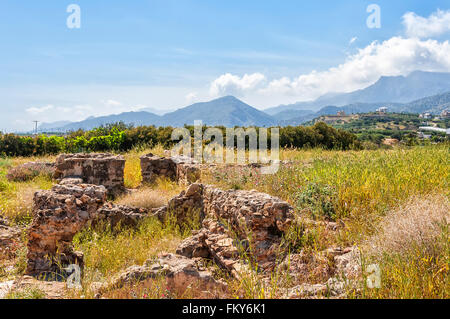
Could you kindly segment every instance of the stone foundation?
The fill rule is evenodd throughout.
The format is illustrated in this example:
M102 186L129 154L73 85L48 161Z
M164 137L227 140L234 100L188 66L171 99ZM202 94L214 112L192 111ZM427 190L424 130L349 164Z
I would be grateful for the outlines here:
M82 184L79 185L56 185L52 189L38 192L34 194L33 217L33 221L28 233L28 255L27 274L33 275L37 275L45 273L58 273L62 267L72 264L83 264L82 254L72 250L72 240L76 233L80 231L90 219L94 218L96 211L105 203L107 190L102 186Z
M54 176L55 179L76 178L81 178L85 184L101 185L105 186L109 193L114 196L124 191L124 174L125 160L122 156L118 156L106 153L107 154L64 154L57 157L56 164L56 168Z
M95 227L103 223L105 225L109 226L111 230L115 230L118 226L123 227L136 227L141 220L148 216L148 211L142 208L131 207L122 205L116 205L111 203L107 203L99 209L96 213L94 219L91 221L91 225Z
M167 158L156 156L150 153L150 154L145 155L140 158L141 166L141 170L143 182L148 183L153 183L158 179L156 178L163 177L175 181L177 180L177 166L175 162L169 158Z
M187 186L194 183L199 182L201 178L201 171L200 167L196 164L178 164L177 167L177 180L180 185L184 185Z
M269 195L252 191L224 191L211 186L199 184L192 184L187 191L171 200L168 206L160 209L156 214L162 219L170 214L176 218L181 225L190 207L194 207L198 209L197 217L202 223L202 229L193 236L184 241L178 249L177 253L190 258L207 256L236 276L245 267L242 258L247 257L248 261L257 264L259 269L263 271L273 270L278 260L283 258L286 252L280 249L281 238L294 219L292 207L287 203Z
M171 157L162 157L156 156L150 153L140 158L141 162L141 170L144 183L154 183L158 177L165 178L177 182L181 185L186 185L186 186L199 181L201 176L201 165L197 164L194 160L188 157L181 156Z

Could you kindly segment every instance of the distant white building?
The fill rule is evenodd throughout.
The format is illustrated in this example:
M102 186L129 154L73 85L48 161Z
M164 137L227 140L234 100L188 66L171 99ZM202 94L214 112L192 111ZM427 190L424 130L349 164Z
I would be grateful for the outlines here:
M430 139L431 137L431 135L427 135L422 132L419 131L418 133L418 137L421 139Z
M440 116L442 117L440 118L449 118L450 116L450 111L448 110L443 110Z
M381 114L386 114L388 110L388 107L381 107L376 110L376 111Z
M446 129L435 127L431 127L427 126L425 127L419 127L419 130L422 131L428 131L435 132L444 133L448 135L450 135L450 129Z
M432 118L432 114L428 112L426 112L421 114L420 113L419 118L427 119L431 119Z

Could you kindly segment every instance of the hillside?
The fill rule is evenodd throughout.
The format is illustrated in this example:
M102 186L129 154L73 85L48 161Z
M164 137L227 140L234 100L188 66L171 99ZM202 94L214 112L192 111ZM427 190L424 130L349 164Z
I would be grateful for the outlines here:
M450 109L450 92L445 92L447 93L432 96L420 99L399 107L397 111L413 113L429 112L433 114L438 114L445 110Z
M175 126L182 126L185 124L194 124L194 120L202 120L203 124L215 126L223 125L227 127L242 126L268 126L275 125L276 121L272 117L265 113L256 109L232 96L227 96L209 102L197 103L192 105L167 114L163 116L163 120L166 125Z
M389 112L406 113L419 113L428 112L439 114L450 107L450 90L443 93L418 99L408 103L388 102L356 102L341 106L333 104L329 104L316 111L300 109L283 109L288 106L281 107L281 111L269 114L255 108L232 96L223 97L207 102L197 103L160 116L153 113L143 111L139 112L128 112L114 115L99 117L91 117L83 121L74 123L64 122L46 123L40 126L40 131L67 131L81 129L88 130L109 123L122 122L136 126L143 125L168 126L179 127L188 124L193 125L195 120L202 120L204 125L229 127L240 126L255 126L264 127L276 125L284 126L293 125L300 125L322 115L333 115L340 111L350 114L373 112L383 106L388 107ZM397 92L408 90L401 88L402 80L398 77L394 79L384 78L380 79L379 83L397 83L399 90L390 88L391 96L397 94L397 98L401 95ZM409 81L417 80L417 76L411 75ZM439 90L446 85L442 84L434 89ZM375 94L373 89L369 89L370 94ZM361 96L361 91L354 96ZM377 88L383 85L378 83ZM272 108L271 112L276 110Z
M209 102L197 103L160 116L153 113L145 112L128 112L114 115L99 117L92 117L83 121L67 124L60 127L54 123L46 124L46 127L56 131L67 131L81 129L87 130L110 123L123 122L126 124L132 124L136 126L143 125L167 126L178 127L188 124L193 125L195 120L202 120L205 125L217 126L222 125L227 127L242 126L257 126L262 127L276 125L277 121L269 115L256 109L232 96L226 96Z
M429 112L438 116L442 111L450 109L450 91L442 94L432 96L413 101L409 103L357 103L346 105L341 107L335 106L328 106L321 108L318 112L305 115L304 116L294 117L292 119L280 121L280 125L294 125L292 126L303 124L316 118L325 115L334 115L340 112L344 112L347 114L357 114L374 112L379 108L383 106L388 107L389 112L403 113L418 114L426 112ZM304 112L291 110L289 111L284 111L277 114L295 114L295 112Z
M106 124L120 122L124 122L125 124L142 125L161 125L162 121L161 117L155 114L147 112L126 112L124 113L100 117L91 117L83 121L70 123L56 129L62 131L79 130L77 129L89 130Z
M328 94L318 98L317 100L308 102L301 102L289 105L282 105L277 107L266 109L265 112L272 115L287 110L300 110L311 109L317 111L321 108L329 105L336 106L343 106L358 103L374 103L378 104L393 103L406 103L416 100L450 91L450 73L444 73L415 71L405 77L401 76L392 77L386 76L381 77L376 83L364 89L348 93L334 94Z

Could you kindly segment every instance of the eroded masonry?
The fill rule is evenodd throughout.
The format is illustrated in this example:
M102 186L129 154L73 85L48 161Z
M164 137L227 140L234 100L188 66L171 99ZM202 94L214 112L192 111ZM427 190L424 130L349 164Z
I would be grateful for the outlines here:
M27 273L36 276L47 273L58 273L70 264L77 264L83 267L83 253L74 251L72 244L73 237L87 225L95 227L106 226L113 230L119 225L127 227L136 227L143 218L158 217L163 223L170 218L183 227L196 228L192 235L181 243L174 254L164 254L156 261L150 260L143 266L133 266L112 281L103 285L102 290L121 286L134 280L152 279L162 274L167 276L171 286L187 288L196 283L207 290L213 286L221 290L225 288L223 282L217 281L202 265L201 260L210 260L232 276L239 277L243 272L256 271L265 276L283 267L299 277L312 262L304 263L306 257L300 254L289 255L289 247L285 246L283 237L293 223L297 223L293 208L286 202L267 194L255 191L223 190L213 186L199 183L202 165L183 157L164 158L151 154L141 157L143 182L153 182L159 177L169 178L182 184L189 185L185 191L171 199L166 206L149 211L139 208L113 204L107 201L108 195L116 195L124 190L124 171L125 161L123 157L110 154L71 154L59 156L56 162L55 176L60 182L51 189L38 192L34 195L33 221L28 233L28 256ZM323 281L335 279L336 267L347 273L357 273L360 269L357 261L357 251L352 249L342 250L337 249L315 257L315 263L324 266L313 268L323 272ZM302 286L291 293L297 296L305 293L329 291L330 287L338 287L334 281L320 286ZM328 263L330 257L334 262Z

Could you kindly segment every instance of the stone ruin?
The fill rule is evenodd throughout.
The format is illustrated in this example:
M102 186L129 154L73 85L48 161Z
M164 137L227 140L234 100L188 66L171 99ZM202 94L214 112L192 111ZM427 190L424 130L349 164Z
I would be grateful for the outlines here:
M107 203L98 209L94 217L90 223L93 227L102 226L108 226L114 232L120 224L121 227L136 227L141 220L148 216L148 212L146 209L121 205L116 205L111 203Z
M162 275L166 280L165 285L167 290L171 291L176 291L182 294L188 289L196 288L198 297L205 298L219 298L221 292L225 292L227 287L225 283L214 278L201 259L193 259L178 255L163 253L155 260L150 259L145 262L143 266L131 266L122 273L118 274L110 283L101 284L96 290L98 297L110 290L120 289L125 286L148 280L159 279Z
M177 174L177 168L176 163L169 158L161 157L154 155L151 153L140 157L142 179L143 177L143 182L150 183L154 183L158 177L163 177L175 181Z
M106 200L107 194L105 187L85 184L78 185L56 185L50 190L46 190L35 193L34 197L33 214L33 221L28 233L28 252L27 257L28 261L26 273L32 275L37 275L49 273L58 273L62 267L73 264L83 265L83 257L81 253L73 251L72 244L72 239L95 215L98 209L103 205Z
M72 248L72 238L87 225L94 227L110 227L111 231L116 231L117 227L136 227L139 221L148 216L146 209L113 204L106 201L107 193L106 187L88 184L57 184L52 189L34 193L33 222L28 232L28 261L27 274L34 275L49 273L58 273L65 266L72 264L83 266L83 255L79 252L74 252Z
M171 200L167 206L160 209L154 214L164 221L170 215L174 216L182 224L189 208L195 208L198 212L202 227L200 231L195 232L193 236L183 241L176 253L189 258L203 257L212 259L220 266L236 276L247 266L241 262L245 259L264 272L273 270L278 258L283 258L285 253L280 247L282 235L294 220L293 209L289 204L267 194L251 191L238 191L232 190L224 191L208 185L192 184L187 190Z
M205 268L199 267L203 259L213 260L217 265L235 277L239 277L243 272L255 270L265 275L283 268L299 276L306 271L320 271L325 279L330 278L328 283L317 285L302 284L291 291L289 297L315 295L331 291L334 295L342 291L342 282L333 277L337 269L345 273L358 273L357 250L336 251L312 258L301 254L291 255L287 264L288 249L282 244L282 237L295 219L292 206L276 197L254 191L232 190L222 190L210 185L193 183L200 178L200 165L191 160L181 157L163 158L149 154L140 158L144 182L154 181L160 175L190 186L179 195L171 199L166 206L152 210L153 215L143 209L106 203L107 191L114 193L123 189L123 177L124 161L122 157L109 154L59 155L56 164L55 176L61 182L50 190L37 192L34 197L33 222L28 233L28 257L27 273L34 276L49 273L59 273L69 264L83 265L83 253L73 251L72 238L86 225L107 224L113 229L118 225L136 227L139 221L148 216L156 216L163 222L172 217L182 227L191 227L194 220L201 227L177 247L176 255L166 254L156 260L148 260L144 266L133 266L106 286L117 288L134 279L144 280L154 278L162 274L172 286L185 288L195 281L208 292L214 287L224 288L223 283L216 281ZM326 260L331 260L335 268L330 268Z
M83 183L97 185L101 185L105 186L109 194L114 196L119 194L125 190L124 183L124 176L125 160L123 156L106 153L86 154L83 153L79 154L63 154L57 157L54 178L62 181L66 184L63 179L81 179ZM73 180L68 183L73 184Z
M201 175L201 170L198 164L190 158L181 156L171 157L162 157L156 156L150 153L141 157L140 159L143 182L149 183L153 183L160 177L166 178L177 182L182 185L189 185L198 181Z

